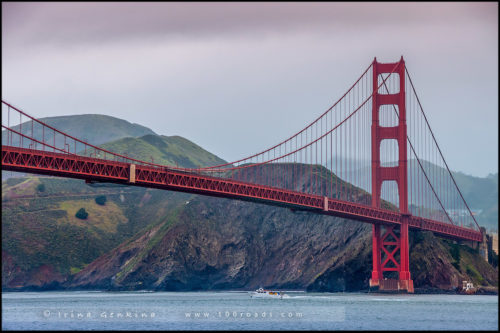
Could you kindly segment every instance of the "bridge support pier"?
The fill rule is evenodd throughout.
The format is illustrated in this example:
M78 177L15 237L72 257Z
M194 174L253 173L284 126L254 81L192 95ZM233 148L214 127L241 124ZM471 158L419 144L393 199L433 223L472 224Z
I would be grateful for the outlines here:
M409 269L409 253L408 224L406 220L399 228L391 226L372 225L372 242L373 248L372 250L373 264L372 276L369 282L370 289L388 292L403 292L414 293L413 283ZM384 272L398 272L397 280L394 275L388 278L384 277Z

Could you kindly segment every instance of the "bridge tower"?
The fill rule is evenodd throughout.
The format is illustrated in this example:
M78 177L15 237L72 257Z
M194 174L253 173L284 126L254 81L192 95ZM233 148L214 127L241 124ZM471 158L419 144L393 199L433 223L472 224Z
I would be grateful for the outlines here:
M372 228L373 264L372 276L370 280L370 287L377 287L381 290L400 290L414 293L413 282L410 276L409 267L409 255L408 222L410 215L408 208L407 146L407 136L405 98L405 64L402 56L398 63L378 63L375 57L373 64L373 90L377 88L382 81L381 74L387 74L392 73L391 77L395 75L399 76L399 91L395 93L382 93L387 91L383 85L373 94L372 101L371 151L372 157L372 207L381 208L381 190L383 181L396 181L398 186L399 204L400 213L403 215L402 222L399 228L392 226L377 224L373 224ZM398 166L382 167L380 159L380 148L382 140L395 139L398 145ZM391 127L381 127L379 113L381 105L392 105L397 106L399 117L398 125ZM396 271L400 275L398 280L384 278L383 272Z

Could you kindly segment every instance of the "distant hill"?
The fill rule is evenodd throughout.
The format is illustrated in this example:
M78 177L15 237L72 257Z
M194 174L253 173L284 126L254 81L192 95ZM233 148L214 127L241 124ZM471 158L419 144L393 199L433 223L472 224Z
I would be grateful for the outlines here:
M82 115L61 116L41 118L39 120L59 130L79 139L94 145L98 145L126 137L139 137L149 134L156 135L156 133L150 129L141 125L131 123L125 120L110 116L97 114L84 114ZM33 136L38 140L42 141L42 135L44 134L46 140L53 137L50 132L43 133L41 126L35 122L33 126ZM14 127L12 129L19 131L22 126L22 133L31 136L32 127L30 121ZM5 129L2 132L2 142L6 141ZM56 141L64 139L56 137Z
M85 114L81 115L61 116L41 118L39 120L59 130L79 139L94 145L98 145L128 137L140 137L146 135L157 135L151 129L137 124L131 123L125 120L110 116L95 114ZM41 141L45 141L52 145L53 135L52 131L43 130L40 124L29 121L13 127L13 129ZM2 172L2 180L14 177L26 176L22 173L12 172ZM56 146L60 147L64 145L64 138L60 135L56 135ZM2 144L8 142L6 130L2 130ZM19 145L18 137L14 137L12 145ZM23 147L28 147L30 140L24 140Z
M461 172L452 171L453 176L470 209L475 213L476 219L480 225L485 227L491 231L498 230L498 173L492 174L484 178L467 175ZM339 176L346 181L350 181L354 185L367 190L371 183L371 169L367 161L364 168L352 171L351 173L345 173ZM447 171L441 167L427 161L421 159L422 166L430 179L437 175L447 175ZM408 170L420 170L417 160L411 159L409 162ZM410 179L416 184L423 180L423 174L420 172ZM439 197L451 197L446 192L438 192ZM415 190L418 186L411 186ZM383 198L389 201L390 198ZM416 192L412 194L416 197ZM354 161L353 165L357 165ZM452 194L456 194L455 190Z

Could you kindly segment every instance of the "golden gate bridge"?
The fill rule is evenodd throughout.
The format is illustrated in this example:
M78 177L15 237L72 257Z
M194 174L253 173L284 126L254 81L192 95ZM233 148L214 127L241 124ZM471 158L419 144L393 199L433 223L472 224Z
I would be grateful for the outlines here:
M106 150L74 137L39 120L13 105L2 100L2 170L8 170L80 179L89 182L107 182L250 201L345 218L372 224L373 268L369 286L413 292L413 284L409 268L409 247L408 234L410 229L428 230L442 237L460 240L482 242L482 232L458 187L432 131L402 56L397 63L380 63L375 59L340 99L299 132L263 151L230 163L196 168L183 168L144 161ZM387 272L397 272L398 279L386 279ZM452 214L458 210L467 214Z

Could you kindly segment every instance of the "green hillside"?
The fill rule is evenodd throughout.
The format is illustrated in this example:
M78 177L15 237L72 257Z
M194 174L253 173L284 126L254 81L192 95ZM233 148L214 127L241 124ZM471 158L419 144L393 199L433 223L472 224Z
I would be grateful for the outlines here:
M2 181L2 243L3 273L2 286L12 288L29 285L36 286L45 285L46 281L42 278L40 272L49 268L45 278L58 285L98 257L132 236L142 229L160 222L170 211L190 198L187 194L134 187L119 186L110 184L87 185L81 180L30 175L20 178L9 178ZM156 162L185 167L220 164L225 162L184 138L148 135L139 138L123 138L106 144L106 148L132 157L148 160L151 155ZM83 220L76 217L76 212L82 208L88 213L88 218ZM108 198L104 206L97 204L95 198L104 195Z
M32 176L27 178L12 178L2 182L2 229L3 285L11 288L28 285L43 285L43 281L38 280L38 271L44 267L51 267L53 274L49 277L60 283L64 281L70 274L76 273L98 257L129 238L142 229L161 220L165 213L185 202L188 195L166 191L152 190L136 187L111 186L107 187L92 187L79 180ZM88 214L88 218L83 220L76 217L76 212L83 207ZM97 204L95 198L104 195L107 199L104 205ZM45 191L39 192L42 184Z
M135 158L141 160L164 165L179 166L189 168L193 168L207 166L213 166L227 162L208 152L192 142L184 138L177 136L170 136L146 135L139 138L125 138L101 145L102 148L113 152Z

